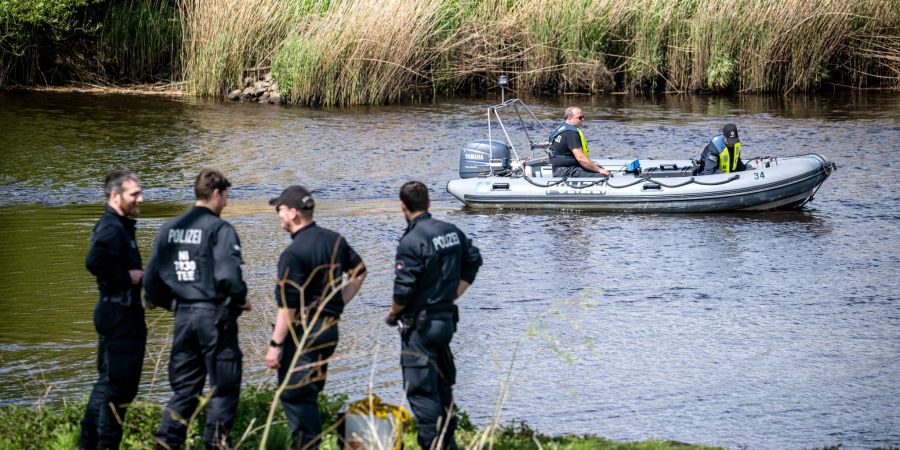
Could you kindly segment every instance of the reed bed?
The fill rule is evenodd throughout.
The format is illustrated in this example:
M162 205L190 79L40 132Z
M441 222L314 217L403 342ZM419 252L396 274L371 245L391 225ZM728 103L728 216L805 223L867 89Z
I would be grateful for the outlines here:
M184 46L185 79L192 90L200 95L219 95L238 84L246 68L271 66L273 75L292 102L310 105L341 105L389 103L431 95L485 91L499 73L510 73L514 89L535 93L597 92L627 89L652 89L672 92L701 91L781 92L813 90L828 82L858 87L900 87L900 0L588 0L563 5L547 0L385 0L251 0L185 0L184 16L188 37Z
M789 93L835 86L900 89L900 0L585 0L563 4L549 0L138 0L88 3L83 0L57 0L68 8L38 12L25 0L11 0L0 7L0 84L52 82L42 61L69 61L75 69L71 81L92 81L91 70L117 81L147 80L149 74L168 74L167 82L183 83L188 92L202 96L219 96L271 71L287 99L304 105L342 105L392 103L440 95L480 94L493 87L498 74L507 73L517 93L592 93L626 90L678 92L712 91ZM70 50L54 56L45 43L64 44L68 34L80 36ZM100 38L93 58L84 39L93 32Z
M171 77L177 74L181 47L181 24L178 10L173 3L167 0L129 0L118 2L113 2L105 12L99 30L99 45L97 59L105 69L104 78L130 82L139 82L147 80L148 75L166 73Z

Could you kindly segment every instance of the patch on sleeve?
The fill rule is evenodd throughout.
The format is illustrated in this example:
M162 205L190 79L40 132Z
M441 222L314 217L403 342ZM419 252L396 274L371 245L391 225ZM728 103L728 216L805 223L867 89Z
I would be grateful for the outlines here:
M403 269L405 266L404 261L400 260L397 260L395 265L395 269L398 271Z
M717 157L715 155L709 154L711 155L708 155L707 159L713 161L717 161Z

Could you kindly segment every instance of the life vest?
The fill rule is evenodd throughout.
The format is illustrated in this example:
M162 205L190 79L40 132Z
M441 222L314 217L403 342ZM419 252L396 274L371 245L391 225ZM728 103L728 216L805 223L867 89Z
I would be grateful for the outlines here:
M719 135L710 140L718 151L718 171L724 173L729 173L735 171L737 168L737 164L740 159L740 142L735 143L733 151L734 155L733 161L730 155L723 135Z
M564 131L572 131L577 132L580 138L581 148L585 156L589 158L589 153L587 144L586 139L582 131L578 128L573 125L566 123L564 123L549 135L548 141L552 144L555 139Z

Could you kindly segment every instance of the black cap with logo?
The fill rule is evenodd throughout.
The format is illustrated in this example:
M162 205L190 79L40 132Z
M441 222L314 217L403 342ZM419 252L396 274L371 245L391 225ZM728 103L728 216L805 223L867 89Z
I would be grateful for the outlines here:
M740 141L737 128L735 124L729 123L724 126L722 130L723 135L727 145L733 145Z
M295 185L287 188L277 197L273 198L268 203L276 207L282 205L299 210L312 210L315 206L315 202L310 193L304 186Z

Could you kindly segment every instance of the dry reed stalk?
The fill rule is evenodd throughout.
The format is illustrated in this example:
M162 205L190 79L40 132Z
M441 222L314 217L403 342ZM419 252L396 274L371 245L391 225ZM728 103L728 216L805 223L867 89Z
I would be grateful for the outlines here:
M211 96L221 95L229 86L242 84L245 70L269 59L268 52L280 42L290 18L290 0L182 0L181 9L184 37L182 56L183 77L190 91L200 95Z
M275 74L294 101L305 104L341 105L356 104L376 104L398 101L407 94L430 84L430 78L425 71L435 55L425 52L421 42L428 42L434 33L435 17L441 5L440 0L425 0L413 2L402 0L357 0L337 2L325 14L309 16L280 49L273 67Z
M333 0L182 0L185 34L183 74L193 92L212 96L241 83L244 69L271 65L283 89L295 103L314 105L378 104L412 98L422 91L455 93L470 86L492 86L496 74L510 73L515 90L539 92L597 92L611 88L614 75L621 85L635 84L681 92L691 90L789 91L815 89L834 71L851 76L860 87L879 79L900 86L897 58L900 0L883 0L586 0L561 7L550 0Z

